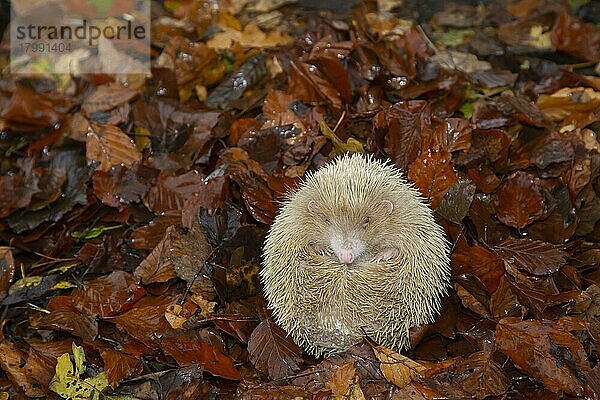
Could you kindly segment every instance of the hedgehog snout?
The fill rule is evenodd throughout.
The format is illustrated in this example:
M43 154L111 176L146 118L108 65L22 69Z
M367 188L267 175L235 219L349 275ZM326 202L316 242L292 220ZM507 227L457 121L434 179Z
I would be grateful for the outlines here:
M362 255L366 248L364 241L352 236L343 238L345 237L338 235L332 235L330 246L340 263L347 264L351 264Z

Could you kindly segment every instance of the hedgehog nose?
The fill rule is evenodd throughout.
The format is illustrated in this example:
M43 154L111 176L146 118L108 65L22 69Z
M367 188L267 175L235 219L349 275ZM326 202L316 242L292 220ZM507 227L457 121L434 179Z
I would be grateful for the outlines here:
M352 251L347 249L342 249L339 255L339 261L345 264L349 264L353 262L354 260L354 255Z

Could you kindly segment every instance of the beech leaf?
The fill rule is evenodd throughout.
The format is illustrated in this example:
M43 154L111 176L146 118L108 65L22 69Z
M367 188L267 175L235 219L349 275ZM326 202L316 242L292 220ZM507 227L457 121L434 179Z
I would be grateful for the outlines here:
M558 271L562 266L566 264L565 253L556 248L556 246L550 244L542 241L529 239L518 239L510 238L495 246L494 249L498 255L507 261L514 263L518 268L523 269L534 275L548 275Z
M300 349L293 343L291 339L282 328L277 325L270 319L265 319L255 328L250 337L248 344L248 350L252 364L260 371L267 374L273 379L278 379L290 376L300 369L299 363L302 361Z

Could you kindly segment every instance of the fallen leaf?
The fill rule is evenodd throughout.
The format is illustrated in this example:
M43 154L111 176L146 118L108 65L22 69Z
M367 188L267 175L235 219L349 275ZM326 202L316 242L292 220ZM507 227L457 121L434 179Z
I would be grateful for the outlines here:
M10 247L0 246L0 300L2 300L7 294L10 286L14 278L15 268L15 264L11 249Z
M558 49L588 60L596 62L600 62L600 32L597 27L590 23L584 23L581 19L571 16L565 12L562 12L555 21L554 25L550 34L553 45Z
M525 270L529 273L535 275L548 275L558 271L562 266L566 264L565 253L561 251L555 246L541 241L528 239L517 239L511 238L494 246L494 251L507 261L514 263L517 267Z
M128 309L145 294L145 290L137 284L137 280L129 273L117 270L106 276L102 276L93 280L84 282L81 287L73 291L73 303L75 307L88 315L103 318L111 317Z
M269 319L265 319L255 328L250 337L248 344L248 350L252 364L260 371L268 375L272 379L278 379L288 377L297 372L300 368L299 364L302 361L300 349L295 345L285 331Z
M223 345L216 335L212 333L203 331L195 335L188 334L169 337L165 337L160 340L163 351L174 358L180 366L187 366L195 364L199 364L208 372L214 375L233 380L240 380L240 374L234 366L230 357L223 353Z
M411 359L382 346L378 346L373 349L377 358L380 362L380 369L387 381L402 389L411 382L414 377L419 376L420 373L428 368Z
M506 317L499 322L496 329L496 345L499 351L503 352L520 368L530 375L544 383L546 387L554 392L563 391L572 395L578 396L584 393L585 377L591 370L587 356L581 343L566 329L556 325L553 321L541 320L530 320L522 321L518 318L512 317Z
M499 220L505 224L519 229L523 228L531 223L540 219L545 215L546 208L541 188L534 183L533 176L524 172L519 171L510 175L498 190L497 195L497 200L495 204L496 214Z
M452 166L450 154L446 151L441 149L432 150L427 148L413 163L408 173L408 177L417 187L422 194L433 208L437 206L448 191L453 186L457 180L457 176Z
M129 168L130 167L141 160L141 155L132 140L118 127L111 125L102 125L92 124L87 134L86 143L86 156L88 161L98 161L100 164L99 168L103 171L109 171L112 166L122 164Z

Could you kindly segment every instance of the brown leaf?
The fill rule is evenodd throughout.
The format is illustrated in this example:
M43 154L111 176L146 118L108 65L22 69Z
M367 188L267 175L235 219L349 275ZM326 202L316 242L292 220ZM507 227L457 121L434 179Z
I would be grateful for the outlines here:
M209 268L205 262L212 253L212 248L208 242L204 234L197 224L195 225L187 231L172 228L168 229L166 235L170 236L169 260L173 263L175 274L180 278L185 280L193 293L200 293L207 299L214 299L216 291L214 282L221 278L222 268ZM225 281L227 278L223 275L221 284L226 285Z
M492 354L484 351L480 351L470 355L467 359L458 362L451 366L448 371L437 379L448 380L453 385L458 386L476 399L483 399L492 396L500 396L506 393L510 384L509 380L502 370L502 366L492 359Z
M290 63L288 92L296 98L308 103L327 103L336 109L340 109L342 104L340 94L329 81L325 79L320 71L313 65L306 64L298 61Z
M124 207L127 203L136 202L140 202L149 188L149 184L145 182L136 175L141 168L134 165L131 169L121 165L120 166L112 167L107 171L99 170L95 170L93 176L93 185L94 191L103 204L113 207Z
M172 225L178 225L181 221L181 212L177 210L168 212L162 213L152 220L149 224L134 230L131 236L131 241L134 248L139 249L151 250L155 248L162 239L168 227Z
M600 62L600 31L592 23L585 23L578 18L570 16L567 12L563 12L558 17L555 22L551 32L551 40L553 45L558 49L585 59L596 62Z
M143 370L143 364L142 359L123 352L114 350L106 346L102 346L99 351L104 363L104 370L106 373L111 388L115 388L124 380L130 378L139 376Z
M160 342L164 353L173 357L180 366L188 366L194 364L200 364L205 370L214 375L233 380L237 380L241 379L240 374L234 366L231 358L227 355L223 353L223 344L219 337L212 332L202 331L194 336L189 332L185 334L162 338Z
M387 381L402 389L411 382L414 377L419 375L423 371L427 369L426 367L411 359L382 346L378 346L373 349L377 358L381 362L380 369Z
M493 293L498 287L500 277L504 274L503 261L493 253L486 249L480 246L469 247L464 241L461 241L451 257L452 263L453 274L471 273L477 276L485 285L489 293Z
M32 317L30 321L32 327L38 329L54 330L71 333L87 341L92 341L98 336L98 323L94 317L89 316L77 311L62 310L58 310L42 316Z
M285 331L277 325L270 319L264 319L252 333L248 345L248 350L252 364L260 371L268 375L272 379L279 379L290 376L297 372L300 368L299 364L302 360L301 355L301 351L292 341Z
M69 104L59 104L65 100L45 93L38 93L19 84L13 92L9 102L3 105L3 109L0 115L5 119L18 125L19 129L25 129L29 130L52 126L56 124L62 120L64 114L69 108Z
M0 300L2 300L7 294L10 286L14 278L15 268L15 264L11 249L10 247L0 246Z
M529 273L535 275L548 275L558 271L562 266L566 264L565 253L561 251L555 246L548 243L536 240L526 239L518 239L510 238L493 247L496 253L506 261L514 263L517 267L525 270Z
M103 171L109 171L112 166L122 164L129 168L130 167L141 160L141 154L132 141L120 128L112 125L102 125L92 124L86 139L86 156L88 161L96 161L100 162L99 169Z
M26 373L43 387L48 387L56 372L55 369L57 362L57 358L63 354L72 352L73 338L64 340L43 342L36 339L30 339L26 342L30 345L25 369Z
M172 330L165 317L165 312L171 305L176 303L179 298L167 297L155 297L145 296L142 300L138 301L132 309L116 316L111 319L118 327L126 332L131 336L151 349L160 349L160 344L156 342L166 333Z
M448 191L453 186L457 180L457 176L452 166L450 153L444 150L440 149L433 150L427 149L417 158L411 166L408 176L411 181L413 181L421 193L427 200L434 209L437 206Z
M384 152L390 157L397 166L406 171L422 151L421 147L424 140L430 134L431 118L431 111L426 101L418 100L411 100L413 101L401 102L395 104L387 110L386 115L388 130L385 136Z
M549 127L550 122L535 104L531 103L527 98L509 95L501 95L495 99L495 104L502 113L513 118L522 123L542 128Z
M19 348L16 344L9 342L0 343L0 366L9 378L13 385L17 388L21 388L27 396L34 397L43 397L46 395L45 391L33 378L28 372L26 366L25 362L27 358L25 352Z
M130 274L126 272L117 270L106 276L102 276L93 280L84 282L81 288L76 289L72 294L75 307L89 315L104 318L110 317L120 313L129 308L144 295L145 290L137 284L137 280Z
M474 285L477 280L471 279L475 282L469 282L471 287L464 287L456 282L454 286L456 293L460 299L463 306L469 309L484 318L490 318L489 303L489 294L485 292L485 289L479 290L482 288ZM474 277L471 275L467 276L462 274L461 281Z
M276 190L281 193L285 192L281 181L277 181L269 176L256 161L250 159L245 151L239 148L230 148L221 153L221 158L226 164L227 168L227 172L232 180L238 184L243 199L247 209L256 220L263 223L270 224L273 220L278 211L278 207L274 199L276 196Z
M514 315L513 312L518 311L519 308L522 308L516 296L511 289L511 286L504 276L500 278L500 282L497 289L491 296L489 304L489 308L493 317L498 318Z
M172 247L172 239L171 234L174 228L173 226L170 226L162 239L152 251L136 268L133 275L145 285L158 282L165 282L176 276L173 264L170 258L170 251Z
M518 171L510 175L502 185L498 191L495 206L497 216L500 221L509 226L521 229L534 221L541 219L544 215L545 211L545 204L541 188L535 184L533 176L522 171Z
M459 179L448 191L446 196L443 198L435 209L435 213L456 224L461 224L463 219L468 213L475 194L476 188L472 181L465 179Z
M600 91L596 91L591 88L585 88L581 87L571 88L566 87L561 89L550 95L543 94L539 96L536 105L550 118L554 120L559 121L568 117L573 113L588 113L596 110L600 105Z
M174 210L181 210L185 202L198 192L202 192L204 186L204 176L194 169L184 174L176 176L159 175L156 184L150 188L144 200L144 205L157 214L167 211Z
M566 329L556 325L553 321L543 320L539 321L535 320L522 321L518 318L512 317L506 317L499 322L496 329L496 345L499 351L503 352L520 368L543 383L546 387L554 392L563 391L572 395L578 396L583 394L584 390L585 375L591 370L587 356L581 343Z
M327 382L325 388L331 390L331 397L334 399L362 400L366 400L364 394L360 386L359 377L356 372L354 362L349 362L340 367L331 375L331 379Z
M186 200L182 209L182 222L185 227L190 228L198 221L200 209L204 209L212 213L217 209L222 207L224 203L230 196L230 182L225 176L218 176L210 179L205 180L200 192L194 194Z
M97 112L106 112L124 103L131 101L138 95L138 91L117 83L111 83L103 85L96 86L95 90L83 101L82 108L88 116Z

